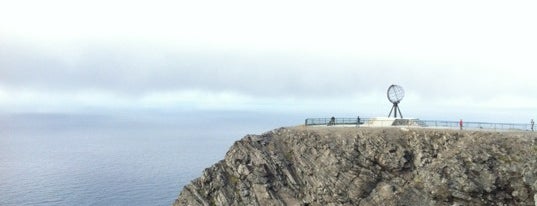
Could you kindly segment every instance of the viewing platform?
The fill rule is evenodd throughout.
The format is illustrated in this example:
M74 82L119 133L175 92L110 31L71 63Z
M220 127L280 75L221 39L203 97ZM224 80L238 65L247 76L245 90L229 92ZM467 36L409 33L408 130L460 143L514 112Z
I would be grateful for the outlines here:
M406 118L402 119L398 118L388 118L384 117L368 118L361 118L307 118L305 121L305 126L335 126L358 127L389 127L393 126L404 127L441 128L439 129L460 129L459 121L428 120L422 120L414 118ZM501 123L479 122L463 122L463 129L474 130L486 130L519 131L532 131L532 124L510 123Z

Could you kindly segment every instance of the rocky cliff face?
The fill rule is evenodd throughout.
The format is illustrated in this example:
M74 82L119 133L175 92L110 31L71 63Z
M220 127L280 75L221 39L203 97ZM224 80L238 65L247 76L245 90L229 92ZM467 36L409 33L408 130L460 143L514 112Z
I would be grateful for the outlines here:
M297 127L278 129L262 135L250 135L235 143L226 155L225 159L204 171L202 176L183 188L174 205L436 205L537 205L537 135L529 132L484 132L426 129L386 128L346 128Z

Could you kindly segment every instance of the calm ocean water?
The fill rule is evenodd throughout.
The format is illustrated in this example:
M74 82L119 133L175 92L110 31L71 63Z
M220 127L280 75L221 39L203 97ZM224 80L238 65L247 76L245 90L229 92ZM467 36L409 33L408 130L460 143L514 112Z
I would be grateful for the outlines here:
M0 205L8 206L37 205L171 205L184 185L201 175L202 171L224 157L225 153L234 142L247 134L258 134L280 126L301 124L304 117L286 115L239 112L183 112L172 114L152 113L101 115L32 114L0 115Z

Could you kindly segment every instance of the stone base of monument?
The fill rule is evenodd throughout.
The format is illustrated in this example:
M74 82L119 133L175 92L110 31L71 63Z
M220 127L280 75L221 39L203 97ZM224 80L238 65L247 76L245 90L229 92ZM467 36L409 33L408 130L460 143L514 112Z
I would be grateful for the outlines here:
M374 118L372 118L360 126L371 127L376 127L397 126L414 126L418 127L423 125L419 119L415 118L401 118L403 119L398 118L378 117Z

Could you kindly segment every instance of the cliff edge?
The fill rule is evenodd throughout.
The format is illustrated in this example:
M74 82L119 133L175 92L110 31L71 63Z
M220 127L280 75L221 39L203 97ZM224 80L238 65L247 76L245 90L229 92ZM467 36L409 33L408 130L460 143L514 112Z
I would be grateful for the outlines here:
M537 135L529 132L493 132L448 130L409 128L348 128L326 127L295 127L282 128L260 135L249 135L234 143L223 160L203 171L202 176L184 187L174 205L390 205L537 205Z

